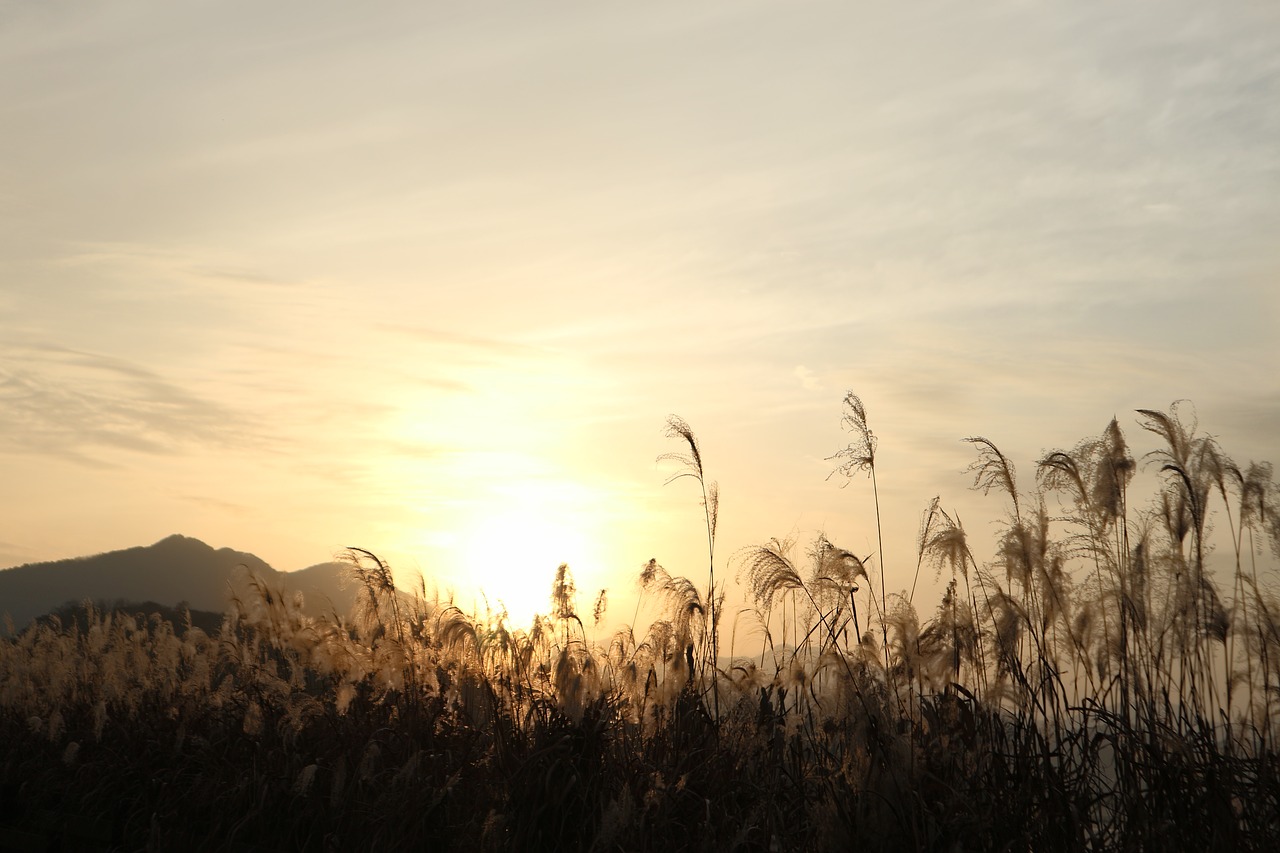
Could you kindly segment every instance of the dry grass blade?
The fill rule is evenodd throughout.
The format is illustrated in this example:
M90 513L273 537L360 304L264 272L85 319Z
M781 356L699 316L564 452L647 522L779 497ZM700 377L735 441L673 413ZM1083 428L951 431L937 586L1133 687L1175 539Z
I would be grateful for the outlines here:
M859 397L850 391L844 399L844 413L842 419L842 427L853 435L853 440L845 447L829 458L841 462L829 477L837 473L849 479L857 472L870 472L874 469L877 440L868 425L865 408Z
M1013 503L1015 517L1020 515L1018 494L1013 466L995 444L985 437L977 436L962 439L978 446L979 458L969 466L968 471L974 474L973 488L987 495L994 488L1002 490L1007 494Z
M802 589L804 584L798 572L787 555L791 544L773 539L765 545L750 548L745 556L744 565L748 587L758 606L766 610L771 609L777 596L785 591Z

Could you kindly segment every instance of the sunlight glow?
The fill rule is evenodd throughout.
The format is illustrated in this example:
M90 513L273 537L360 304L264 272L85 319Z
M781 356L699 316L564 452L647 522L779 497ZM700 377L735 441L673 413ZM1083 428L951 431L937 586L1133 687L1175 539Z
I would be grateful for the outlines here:
M528 625L535 614L548 612L551 586L558 564L568 563L582 593L579 597L580 606L589 607L586 594L592 591L584 582L598 574L599 549L590 534L592 508L589 496L578 486L530 483L504 489L492 506L485 507L462 526L454 547L460 605L473 593L480 607L486 599L492 611L505 607L514 625Z

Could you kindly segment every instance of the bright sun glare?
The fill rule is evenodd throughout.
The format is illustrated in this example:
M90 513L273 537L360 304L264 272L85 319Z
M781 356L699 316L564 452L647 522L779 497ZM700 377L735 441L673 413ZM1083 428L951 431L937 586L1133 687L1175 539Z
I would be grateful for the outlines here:
M597 555L589 536L584 531L586 507L575 513L574 501L563 500L564 496L536 496L531 489L505 495L507 502L494 510L485 511L463 526L455 546L459 585L476 594L476 602L481 608L485 599L493 611L506 607L513 624L522 626L530 623L535 613L548 613L551 587L557 565L566 562L579 582L579 605L585 607L588 590L581 585L582 579L597 569ZM465 593L459 588L459 604L466 606Z

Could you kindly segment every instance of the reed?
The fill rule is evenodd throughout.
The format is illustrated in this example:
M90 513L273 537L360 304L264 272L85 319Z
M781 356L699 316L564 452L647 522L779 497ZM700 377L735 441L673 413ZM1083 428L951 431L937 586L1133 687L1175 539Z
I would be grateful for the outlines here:
M1181 402L1166 412L1140 409L1138 425L1157 445L1136 458L1117 420L1072 448L1042 454L1028 489L994 441L974 437L973 487L1001 503L993 553L979 559L959 517L935 498L922 513L912 589L889 591L881 552L859 557L820 534L809 543L774 538L738 549L728 561L749 604L739 618L760 636L759 652L735 659L718 648L727 573L716 563L717 494L691 429L676 417L667 426L684 449L670 457L700 488L709 555L705 587L648 560L639 571L641 599L629 625L599 638L608 598L602 591L583 609L568 565L551 571L547 612L528 627L514 627L503 610L467 613L448 600L396 588L389 566L370 551L351 548L344 557L361 592L355 612L310 618L298 599L256 578L214 631L155 615L89 605L0 640L0 840L46 849L382 849L747 850L929 849L1144 850L1169 846L1270 850L1280 845L1280 765L1274 708L1280 685L1280 600L1267 581L1280 555L1279 491L1268 464L1235 464ZM875 443L861 401L850 393L844 409L854 436L836 472L875 475ZM918 576L929 570L946 586L934 608L916 598ZM1155 489L1144 501L1133 493L1144 466Z

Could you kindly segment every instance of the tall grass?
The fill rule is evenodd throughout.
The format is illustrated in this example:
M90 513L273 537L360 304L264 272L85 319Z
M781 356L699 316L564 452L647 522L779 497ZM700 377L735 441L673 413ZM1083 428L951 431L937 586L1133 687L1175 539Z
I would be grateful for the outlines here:
M887 621L884 610L887 604L884 569L882 525L876 471L875 457L878 441L868 424L864 405L859 397L852 392L848 392L844 400L843 427L853 435L853 440L831 458L841 460L835 472L849 479L857 472L867 472L871 481L874 506L877 547L876 559L881 564L880 579L881 594L878 601L871 595L881 622L883 646L886 654L888 650ZM885 662L886 668L890 665L887 656Z
M641 599L629 625L600 638L608 598L582 612L569 566L553 571L547 614L527 627L513 626L504 611L465 612L449 601L397 588L387 563L362 548L344 554L359 599L352 613L309 618L297 599L257 578L214 633L143 614L92 609L72 621L37 623L0 646L0 844L67 849L351 849L799 850L1276 848L1280 841L1280 773L1274 709L1280 685L1280 603L1268 582L1280 553L1279 490L1267 464L1236 465L1196 424L1187 404L1137 414L1154 447L1136 457L1115 419L1099 435L1036 460L1029 490L993 440L974 437L973 486L1002 505L994 550L979 560L960 517L935 498L922 513L912 589L893 593L886 584L875 479L875 443L860 399L849 394L844 409L855 440L837 456L842 474L869 473L876 505L877 553L860 557L819 535L809 545L776 539L739 549L729 561L750 604L734 623L753 624L763 642L750 656L731 658L720 650L726 571L716 564L717 491L705 476L699 444L685 421L669 421L679 472L699 485L709 552L705 587L650 560L636 572ZM946 588L930 614L917 611L916 580L930 569ZM1130 493L1139 482L1152 484L1145 498Z
M667 437L681 441L689 450L664 453L658 457L658 461L675 461L682 467L667 480L667 484L686 478L693 479L700 489L705 522L708 559L708 578L705 599L698 597L696 590L680 579L684 588L678 596L677 606L706 616L701 621L701 653L694 657L692 636L685 637L690 677L697 675L698 682L707 686L715 719L720 719L719 692L715 687L719 664L718 660L719 642L718 629L724 595L715 578L715 548L719 506L718 482L706 480L699 444L691 428L683 419L673 415L668 420Z

